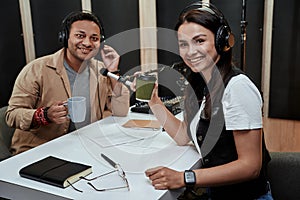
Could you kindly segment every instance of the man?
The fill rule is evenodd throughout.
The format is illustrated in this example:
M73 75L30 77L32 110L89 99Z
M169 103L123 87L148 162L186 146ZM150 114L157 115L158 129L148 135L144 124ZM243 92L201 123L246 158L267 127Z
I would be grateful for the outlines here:
M59 40L64 43L64 48L51 55L45 56L37 59L26 65L17 77L7 111L6 120L9 125L16 128L12 141L11 150L13 154L17 154L44 143L90 123L111 115L122 116L126 116L129 108L129 92L127 88L117 81L101 75L99 70L104 67L109 71L113 73L118 73L119 56L112 47L105 45L100 51L103 63L93 58L99 52L101 40L103 37L103 29L97 17L88 12L73 12L64 19L62 25L62 30L59 34ZM64 104L70 96L86 96L87 108L86 120L80 124L73 124L67 116L68 113L67 108Z

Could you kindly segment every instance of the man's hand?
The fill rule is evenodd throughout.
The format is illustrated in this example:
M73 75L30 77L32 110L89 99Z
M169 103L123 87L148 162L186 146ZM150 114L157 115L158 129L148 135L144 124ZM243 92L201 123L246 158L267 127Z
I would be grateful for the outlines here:
M55 102L54 104L50 106L47 112L47 115L51 122L58 124L60 124L64 123L68 120L67 115L67 109L64 105L65 102Z
M107 45L104 45L103 49L101 49L101 55L103 62L104 63L106 67L109 72L113 72L118 70L119 61L120 57L116 51L111 47Z

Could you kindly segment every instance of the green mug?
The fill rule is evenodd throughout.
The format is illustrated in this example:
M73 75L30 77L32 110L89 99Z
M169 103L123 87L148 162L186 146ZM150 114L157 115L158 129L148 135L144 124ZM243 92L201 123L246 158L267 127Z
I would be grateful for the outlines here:
M154 75L147 75L141 74L137 76L136 81L136 100L142 101L145 102L149 102L149 101L151 98L152 92L155 84L156 78L156 76Z

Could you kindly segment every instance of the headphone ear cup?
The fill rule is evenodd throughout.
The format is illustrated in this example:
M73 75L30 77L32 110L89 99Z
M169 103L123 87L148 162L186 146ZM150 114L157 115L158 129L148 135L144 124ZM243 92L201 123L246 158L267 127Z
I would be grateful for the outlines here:
M64 45L64 38L65 36L64 31L60 31L58 34L58 39L59 43Z
M231 48L233 47L234 43L234 36L231 32L227 26L222 25L218 30L216 36L216 42L215 40L216 45L216 49L219 54L220 54L227 51Z
M104 42L105 41L105 35L104 35L103 31L101 31L101 37L100 37L100 42ZM102 29L101 29L102 30Z
M100 29L100 35L101 33L100 38L100 42L105 42L106 37L105 39L105 33L102 21L99 19Z
M68 41L67 34L65 30L63 30L59 32L58 37L59 42L65 47L68 47Z
M234 46L235 42L235 38L233 33L231 32L229 32L229 34L227 38L227 46L231 48Z

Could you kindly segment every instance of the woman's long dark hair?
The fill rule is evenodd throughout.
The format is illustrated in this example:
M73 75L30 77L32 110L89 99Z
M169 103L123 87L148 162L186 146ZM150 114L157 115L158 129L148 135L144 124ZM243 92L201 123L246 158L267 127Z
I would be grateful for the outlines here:
M185 107L185 120L187 121L188 125L194 117L198 110L204 95L205 95L206 99L204 110L206 115L209 120L211 116L211 106L215 98L215 95L219 94L220 87L224 89L224 81L228 75L231 70L233 65L232 60L232 51L231 47L228 51L218 52L220 54L220 58L216 65L211 78L210 83L209 92L205 93L203 88L207 88L202 77L192 72L187 78L191 86L187 88L186 92ZM198 9L193 9L185 12L180 15L177 23L175 28L176 32L182 24L186 22L192 22L200 25L208 29L213 32L216 36L219 28L223 25L219 17L207 11Z

